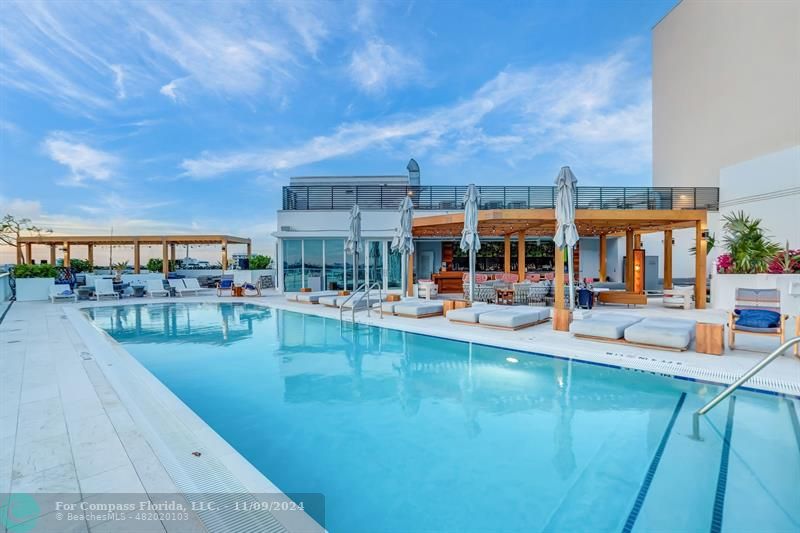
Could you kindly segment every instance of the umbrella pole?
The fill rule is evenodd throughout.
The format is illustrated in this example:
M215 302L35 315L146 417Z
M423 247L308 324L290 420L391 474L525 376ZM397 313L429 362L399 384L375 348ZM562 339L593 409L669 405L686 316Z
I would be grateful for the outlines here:
M353 252L353 291L354 293L358 288L358 265L357 261L358 256L357 252Z
M407 271L408 254L405 252L403 252L401 262L401 299L406 297L407 293Z
M469 301L472 302L474 301L475 269L475 252L471 248L469 256Z
M570 311L574 310L574 270L572 248L568 246L566 249L567 250L568 276L569 298L569 307Z

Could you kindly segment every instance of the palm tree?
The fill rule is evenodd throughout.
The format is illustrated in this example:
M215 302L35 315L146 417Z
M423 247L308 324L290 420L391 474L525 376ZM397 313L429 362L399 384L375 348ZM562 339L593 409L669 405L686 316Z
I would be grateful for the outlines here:
M725 233L723 241L724 246L730 255L732 260L734 273L758 273L766 271L770 262L780 250L780 246L770 240L761 227L761 219L749 217L742 211L723 216L724 222L723 228Z

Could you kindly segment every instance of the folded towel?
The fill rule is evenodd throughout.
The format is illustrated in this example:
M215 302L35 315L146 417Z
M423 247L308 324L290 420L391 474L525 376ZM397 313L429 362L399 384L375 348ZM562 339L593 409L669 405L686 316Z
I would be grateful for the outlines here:
M74 293L70 290L65 290L58 294L65 296L70 296Z
M778 327L780 323L780 314L774 311L759 309L744 309L739 312L739 317L736 322L736 325L757 328L769 328Z

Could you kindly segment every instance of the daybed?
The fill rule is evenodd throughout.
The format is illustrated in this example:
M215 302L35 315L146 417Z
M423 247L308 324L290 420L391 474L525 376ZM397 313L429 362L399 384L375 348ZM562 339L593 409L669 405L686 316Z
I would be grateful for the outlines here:
M486 304L484 305L475 305L468 307L458 309L454 309L447 312L446 317L449 321L454 322L470 324L477 324L481 314L493 311L504 310L509 308L506 306L491 304Z
M496 310L480 314L478 318L479 325L498 329L517 330L538 324L549 320L550 316L550 309L546 308L526 306L517 306L515 307L507 307L501 310Z
M665 318L647 318L625 329L624 335L625 341L632 344L681 351L687 350L695 335L696 320Z
M338 295L338 291L318 291L316 292L310 292L300 293L296 294L295 300L299 303L312 304L320 304L320 297L325 297L334 296Z
M575 320L570 323L569 331L575 336L600 340L617 340L623 338L625 329L633 325L642 320L641 317L623 314L607 313L595 314L588 318L580 320Z
M393 311L396 316L412 318L424 318L443 314L443 303L440 301L421 300L419 301L402 301L395 305Z

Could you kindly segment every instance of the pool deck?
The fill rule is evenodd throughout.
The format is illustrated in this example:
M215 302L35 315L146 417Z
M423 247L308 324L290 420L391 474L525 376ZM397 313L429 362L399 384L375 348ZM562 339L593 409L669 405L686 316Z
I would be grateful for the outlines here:
M217 492L234 493L275 493L280 491L120 347L82 317L78 308L97 305L115 305L119 302L59 304L24 302L12 304L0 327L0 492L72 493L75 500L92 500L109 493L137 493L147 498L162 493ZM547 323L513 332L451 323L442 317L413 319L358 312L356 322L413 332L719 383L731 382L778 344L774 341L743 336L738 346L757 351L729 350L721 357L687 352L672 352L576 339L567 333L557 332ZM763 390L800 396L800 360L787 353L765 369L751 385ZM339 319L339 311L325 306L291 303L278 293L258 298L218 298L212 294L171 300L180 302L235 301L259 304ZM652 304L635 310L612 306L596 308L595 313L618 312L635 313L650 317L677 317L723 323L726 315L716 310L688 311L668 309ZM192 513L189 522L151 521L152 531L197 531L221 518ZM115 522L72 522L70 531L114 531L118 526ZM276 518L288 530L315 530L306 517L281 515ZM43 508L40 524L55 520L55 509ZM122 304L163 302L167 299L125 299Z

